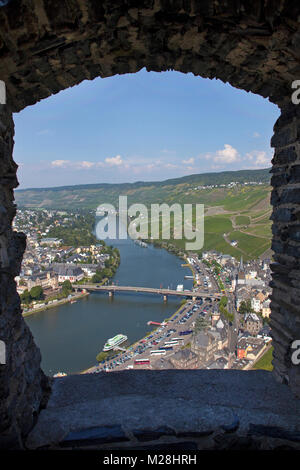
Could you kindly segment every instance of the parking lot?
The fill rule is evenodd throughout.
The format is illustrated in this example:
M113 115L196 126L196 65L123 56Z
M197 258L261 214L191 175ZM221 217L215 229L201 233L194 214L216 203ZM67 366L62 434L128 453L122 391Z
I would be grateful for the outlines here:
M159 327L147 336L128 348L125 352L120 352L108 360L101 363L90 372L107 372L128 369L153 369L158 360L162 357L169 357L175 352L190 342L195 320L199 316L205 318L209 317L212 306L212 301L205 302L199 300L194 302L190 301L185 304L168 320L167 324Z

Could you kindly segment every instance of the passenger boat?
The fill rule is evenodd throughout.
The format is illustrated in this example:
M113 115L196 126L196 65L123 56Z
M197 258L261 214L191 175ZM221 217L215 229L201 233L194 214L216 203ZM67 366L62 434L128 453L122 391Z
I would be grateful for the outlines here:
M126 335L120 334L118 334L112 338L108 339L103 348L103 351L108 351L113 349L124 342L128 339Z

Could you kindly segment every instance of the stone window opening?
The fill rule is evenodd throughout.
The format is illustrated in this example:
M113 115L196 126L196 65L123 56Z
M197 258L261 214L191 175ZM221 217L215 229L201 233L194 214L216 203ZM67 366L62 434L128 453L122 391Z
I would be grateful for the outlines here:
M292 446L297 445L299 402L292 397L300 395L300 368L291 361L291 344L300 337L299 302L300 298L299 281L300 147L300 107L291 102L291 83L300 77L298 40L300 7L298 1L267 2L184 2L146 1L126 7L121 1L114 2L113 11L109 0L99 3L92 1L30 2L26 0L12 0L0 8L1 37L0 46L0 79L6 83L7 104L0 104L0 184L1 198L0 339L6 343L8 362L0 365L0 441L3 448L24 448L31 433L31 446L46 445L46 436L37 445L32 428L50 434L49 415L68 401L68 393L76 384L78 393L88 389L91 400L96 392L104 394L106 385L97 378L80 377L76 383L62 378L53 385L40 369L40 354L22 317L14 277L18 275L25 246L24 236L13 231L11 224L15 213L13 190L17 187L16 166L12 158L14 128L12 114L50 95L87 79L135 72L146 66L147 70L160 71L171 69L226 81L236 87L267 97L281 109L281 115L274 126L272 173L273 236L272 247L274 254L271 307L271 324L274 350L273 375L277 383L266 373L245 373L242 379L238 370L231 374L232 387L248 393L247 407L251 405L251 399L259 401L257 391L272 400L273 410L265 408L261 417L251 407L252 423L242 413L243 403L237 404L239 425L231 418L225 423L219 418L229 412L230 404L218 409L210 402L211 384L215 384L220 401L226 402L224 391L226 387L223 376L215 371L193 371L183 376L180 371L164 374L159 371L151 378L153 398L158 389L171 392L174 401L168 402L169 410L180 398L183 383L193 383L190 398L194 412L194 428L200 432L202 422L209 423L211 407L215 410L214 421L216 428L239 429L242 436L251 436L251 444L268 446L278 438ZM137 389L150 392L149 374L128 374L128 386L119 401L124 406ZM68 414L70 425L68 429L56 422L61 440L78 430ZM182 439L180 412L176 406L173 411L179 422L175 437ZM78 418L83 415L84 403L78 394L76 403ZM196 402L203 393L207 400L207 408L197 409ZM119 379L111 377L110 391L120 387ZM222 434L222 441L214 440L215 446L231 446ZM113 430L119 433L119 440L129 439L123 428ZM140 407L132 401L132 415L142 413ZM73 434L68 441L74 442L79 437ZM99 405L99 416L104 409L102 401ZM289 429L284 428L284 423L289 422Z

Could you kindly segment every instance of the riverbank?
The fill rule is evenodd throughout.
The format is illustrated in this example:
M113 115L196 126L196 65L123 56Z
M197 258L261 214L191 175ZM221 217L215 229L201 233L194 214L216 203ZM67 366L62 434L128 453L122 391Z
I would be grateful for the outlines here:
M88 369L97 364L96 357L108 338L115 336L119 332L127 335L129 339L128 344L136 343L154 328L146 325L149 320L161 322L173 315L180 305L180 300L170 297L167 303L157 296L135 293L119 293L112 299L107 295L102 295L97 292L92 293L81 302L77 302L73 304L60 305L57 309L42 312L37 315L31 314L25 318L41 351L42 357L42 367L46 374L52 376L57 372L62 371L68 374L77 374ZM165 250L149 246L147 250L134 243L130 238L126 240L111 240L112 245L119 249L121 261L116 273L110 281L117 285L132 285L154 287L170 287L175 288L179 284L183 284L185 289L190 290L192 286L192 280L185 280L184 275L191 272L180 265L185 262ZM103 278L99 284L106 281ZM82 289L79 283L77 288Z
M184 264L180 265L183 267L187 267L191 270L193 277L193 282L194 286L197 284L195 274L195 270L193 266L189 263Z
M79 292L81 293L74 294L69 298L70 297L63 299L59 300L50 304L46 304L39 308L34 308L22 313L23 317L26 317L34 314L37 313L59 306L78 300L89 295L89 292Z
M135 342L130 345L126 349L126 351L132 350L132 349L136 348L141 341L146 340L147 340L148 336L156 332L160 327L161 326L157 326L157 327L150 331L144 336ZM179 307L170 317L164 320L165 322L169 322L170 321L178 314L185 304L187 302L183 302ZM80 372L80 374L84 374L93 373L98 366L96 365L95 365L91 367Z
M69 294L72 296L66 298L54 301L50 305L50 303L43 305L39 308L38 307L30 309L29 311L23 312L23 318L49 309L55 307L63 305L70 302L78 300L83 297L89 296L89 292L82 292L78 293ZM119 253L114 255L113 256L113 262L110 268L110 271L104 278L97 280L97 284L102 285L108 282L115 274L120 264L120 257ZM85 279L75 284L80 288L80 285L85 283L87 279ZM94 281L96 284L95 280Z
M143 239L142 241L148 243L146 244L150 244L156 248L164 249L165 250L171 254L175 255L176 256L181 259L186 260L187 254L185 251L179 248L175 245L163 240L162 240Z

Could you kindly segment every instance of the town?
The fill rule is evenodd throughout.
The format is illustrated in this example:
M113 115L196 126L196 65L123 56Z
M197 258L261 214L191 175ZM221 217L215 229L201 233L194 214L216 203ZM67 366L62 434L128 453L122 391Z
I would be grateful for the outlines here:
M192 272L190 277L193 281L193 300L183 299L179 309L168 319L156 325L156 329L136 343L125 348L117 347L110 353L100 352L97 357L98 364L85 372L97 372L137 368L164 369L176 368L183 369L211 369L250 369L271 347L271 341L269 324L270 308L270 259L253 260L246 263L231 256L213 251L198 253L186 253L185 259ZM82 288L90 284L107 285L119 266L120 258L118 250L98 241L91 235L93 218L90 213L82 213L48 210L20 210L14 222L16 229L24 231L27 236L27 245L20 275L16 278L17 286L25 316L67 302L76 302L80 297L88 295L88 289ZM182 291L184 286L178 285L177 292ZM213 293L219 293L214 299Z
M19 210L14 222L14 228L25 233L27 237L27 245L20 274L16 279L17 285L17 290L20 295L24 315L64 303L69 301L74 302L81 297L87 295L83 290L78 293L72 293L72 284L87 282L106 282L115 272L119 263L119 254L118 250L106 245L104 241L100 242L91 234L94 220L89 213L80 213L60 211L40 210ZM49 236L57 233L62 237Z
M125 349L119 345L114 348L112 353L102 352L96 357L100 364L85 371L91 373L108 372L113 370L134 369L249 369L266 353L271 350L271 342L269 322L270 310L270 259L252 261L244 264L242 258L239 262L230 256L211 251L202 253L202 258L192 253L186 259L193 273L194 283L193 295L201 292L202 297L192 301L183 300L180 309L162 323L158 324L155 330L133 345ZM221 300L213 299L213 292L222 292ZM182 291L183 286L178 285L177 290Z

